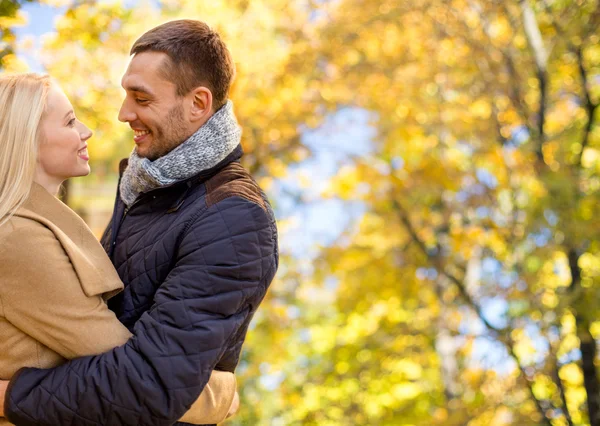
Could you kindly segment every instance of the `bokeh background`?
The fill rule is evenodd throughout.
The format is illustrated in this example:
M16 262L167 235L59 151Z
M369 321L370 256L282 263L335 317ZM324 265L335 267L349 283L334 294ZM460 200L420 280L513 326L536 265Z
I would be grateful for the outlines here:
M231 94L243 130L244 162L271 198L281 230L281 267L269 294L254 319L238 371L242 409L229 425L520 425L600 425L599 355L600 327L600 4L598 0L286 0L136 1L0 0L0 63L5 73L32 70L51 73L67 91L80 119L96 131L90 146L93 175L69 183L68 201L99 235L108 221L115 195L117 162L133 149L131 130L115 118L124 94L119 82L128 60L128 48L141 33L164 21L184 17L204 20L220 32L236 60L238 76Z

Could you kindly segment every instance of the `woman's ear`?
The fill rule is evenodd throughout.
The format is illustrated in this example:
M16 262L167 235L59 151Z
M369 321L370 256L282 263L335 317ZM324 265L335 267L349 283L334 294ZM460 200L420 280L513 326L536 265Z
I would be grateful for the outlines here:
M212 106L213 100L211 91L207 87L200 86L192 91L192 107L190 111L190 115L191 121L195 122L201 120L205 120L212 115Z

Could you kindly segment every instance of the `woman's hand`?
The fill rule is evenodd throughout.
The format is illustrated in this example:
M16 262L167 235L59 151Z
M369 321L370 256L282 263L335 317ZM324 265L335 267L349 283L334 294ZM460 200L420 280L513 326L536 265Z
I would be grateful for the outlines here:
M4 417L4 403L6 395L6 391L9 383L9 381L0 380L0 417Z
M226 418L229 418L236 414L239 409L240 405L240 401L238 392L236 391L233 398L232 403L229 409L229 411Z

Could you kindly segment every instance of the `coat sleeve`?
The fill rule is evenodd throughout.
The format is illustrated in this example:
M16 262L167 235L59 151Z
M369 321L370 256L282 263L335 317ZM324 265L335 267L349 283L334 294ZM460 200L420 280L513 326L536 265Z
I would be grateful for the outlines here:
M33 222L29 227L16 229L3 240L1 258L3 262L2 271L2 284L0 288L0 306L4 317L14 326L63 357L68 359L101 353L126 343L131 334L118 320L113 312L109 310L101 295L89 297L85 294L76 272L62 246L49 229Z
M208 383L204 388L199 398L195 401L190 409L179 420L187 423L199 425L208 424L215 424L223 422L226 418L230 409L235 395L236 387L236 379L233 373L215 370L213 370Z
M236 341L237 333L245 329L258 303L262 300L274 268L272 251L274 235L270 218L259 205L239 197L231 197L203 210L184 232L175 261L174 267L155 295L153 307L141 317L134 327L134 336L125 344L100 355L72 360L66 364L49 370L23 369L10 384L5 405L8 420L18 425L170 425L182 416L196 399L208 381L211 373L231 343Z

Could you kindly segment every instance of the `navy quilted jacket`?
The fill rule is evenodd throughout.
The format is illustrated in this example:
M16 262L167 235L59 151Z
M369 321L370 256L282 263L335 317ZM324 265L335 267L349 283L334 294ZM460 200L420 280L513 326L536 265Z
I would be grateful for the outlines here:
M274 276L278 265L277 232L273 213L263 193L238 161L243 153L239 147L220 164L186 181L141 195L127 212L118 195L112 220L102 240L125 286L125 291L110 301L110 306L134 335L126 344L101 355L76 359L53 369L45 370L26 368L20 370L10 383L5 409L8 419L18 425L74 426L79 425L173 425L194 402L206 384L213 368L233 372L238 362L249 323Z

